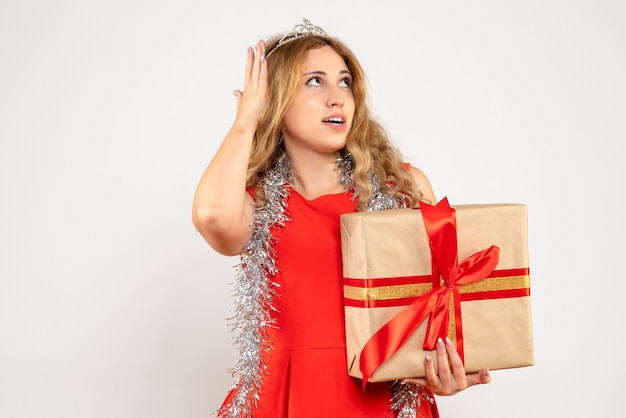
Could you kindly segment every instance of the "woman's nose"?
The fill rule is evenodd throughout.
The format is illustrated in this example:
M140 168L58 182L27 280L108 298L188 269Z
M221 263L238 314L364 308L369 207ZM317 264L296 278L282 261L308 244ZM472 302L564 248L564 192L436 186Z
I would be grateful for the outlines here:
M345 101L344 97L342 93L338 87L333 88L329 89L328 96L328 106L331 107L342 107Z

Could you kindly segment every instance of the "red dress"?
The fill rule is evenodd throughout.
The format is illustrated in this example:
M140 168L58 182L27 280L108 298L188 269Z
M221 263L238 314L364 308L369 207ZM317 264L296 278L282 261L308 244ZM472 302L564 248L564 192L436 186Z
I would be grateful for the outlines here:
M341 253L339 215L355 211L355 206L348 193L325 195L309 201L292 189L288 201L288 211L291 219L283 228L273 228L272 233L278 240L274 247L276 252L276 262L280 272L272 279L280 285L275 305L278 311L275 315L277 328L269 330L274 349L265 358L269 372L264 381L255 418L386 418L390 417L391 383L369 383L363 393L360 380L349 376L347 372L345 343ZM421 416L436 417L436 406L422 401Z

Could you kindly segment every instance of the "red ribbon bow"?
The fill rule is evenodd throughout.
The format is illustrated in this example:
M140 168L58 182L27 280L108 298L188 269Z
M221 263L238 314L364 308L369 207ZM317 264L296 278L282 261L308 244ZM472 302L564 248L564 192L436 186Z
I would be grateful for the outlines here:
M431 248L433 289L428 293L420 297L396 315L372 336L362 349L360 357L360 368L363 375L363 389L375 370L401 347L424 319L430 314L423 347L426 350L434 350L438 338L446 339L448 331L451 297L454 304L457 349L463 361L464 359L459 286L485 279L495 268L499 260L499 248L494 246L473 255L458 263L456 220L456 212L449 204L446 197L435 206L420 202L420 206Z

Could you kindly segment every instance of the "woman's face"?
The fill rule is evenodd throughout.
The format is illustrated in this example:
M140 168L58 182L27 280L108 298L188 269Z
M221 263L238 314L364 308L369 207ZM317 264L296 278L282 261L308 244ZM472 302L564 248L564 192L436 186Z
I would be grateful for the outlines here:
M300 83L295 96L283 119L282 128L283 139L287 150L291 153L301 151L308 152L313 151L319 153L334 153L345 146L348 133L352 125L355 109L355 103L351 88L352 77L344 61L329 45L309 50L302 65Z

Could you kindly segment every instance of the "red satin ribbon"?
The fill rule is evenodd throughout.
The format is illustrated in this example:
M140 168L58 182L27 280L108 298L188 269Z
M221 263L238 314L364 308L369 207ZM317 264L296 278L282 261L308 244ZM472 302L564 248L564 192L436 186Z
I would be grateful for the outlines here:
M470 256L458 264L456 224L456 212L450 206L446 197L434 206L419 202L431 248L433 290L420 297L396 315L372 336L362 349L360 356L360 368L363 375L363 389L375 370L401 347L424 319L430 314L423 349L434 351L438 337L444 339L448 334L449 314L451 297L454 304L456 331L456 345L462 360L464 360L459 286L485 279L495 268L499 260L499 248L494 246Z

